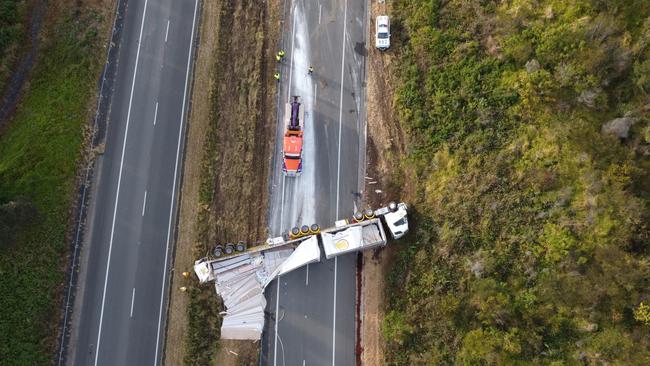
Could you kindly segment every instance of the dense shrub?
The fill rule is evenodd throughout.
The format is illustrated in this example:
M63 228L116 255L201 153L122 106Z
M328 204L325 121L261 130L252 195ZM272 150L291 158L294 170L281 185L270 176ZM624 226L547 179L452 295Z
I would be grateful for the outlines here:
M400 250L391 270L387 292L389 303L384 325L388 364L410 365L451 364L467 365L496 364L650 364L650 327L645 320L650 293L650 145L648 136L650 92L650 1L617 2L581 0L444 1L396 0L393 4L394 23L400 30L399 75L402 82L396 93L397 112L410 140L407 160L413 169L417 193L412 199L417 224L406 249ZM623 115L633 120L628 137L619 139L602 132L602 125Z

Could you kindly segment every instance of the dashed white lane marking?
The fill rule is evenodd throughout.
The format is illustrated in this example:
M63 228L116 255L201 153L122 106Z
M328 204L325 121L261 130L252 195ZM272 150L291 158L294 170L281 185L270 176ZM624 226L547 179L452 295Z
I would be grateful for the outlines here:
M168 20L166 29L165 38L165 43L167 43L168 37L169 28L170 24L170 20Z
M130 96L122 150L121 155L120 168L118 176L118 182L116 192L116 196L113 215L111 231L109 243L109 248L102 299L102 303L100 312L100 316L96 346L94 366L97 366L100 351L102 326L103 324L103 316L105 305L106 294L108 278L110 267L110 263L116 218L117 209L119 198L125 151L129 127L131 110L135 83L139 59L140 50L142 43L142 37L148 0L145 0L137 50Z
M143 203L142 212L142 216L144 216L146 207L147 193L146 189L144 193Z
M165 254L163 273L161 285L159 312L159 317L157 329L156 346L155 353L154 366L157 366L158 355L160 343L160 338L165 288L169 250L169 246L171 235L172 219L174 211L174 204L178 171L181 144L183 127L183 121L185 117L186 105L186 101L190 71L192 50L194 43L194 37L198 4L198 0L195 0L195 6L191 31L191 36L188 49L188 53L183 97L181 113L180 117L176 156L173 179L172 193L170 201L170 205L167 236Z
M155 126L157 121L158 107L158 102L156 102L155 108L155 112L153 121L153 125Z
M322 4L319 4L319 11L318 24L321 24L322 7Z
M309 284L309 264L307 264L306 269L306 278L305 283L307 287Z
M134 286L132 293L132 297L130 313L130 316L132 319L133 315L134 302L135 292L135 288Z

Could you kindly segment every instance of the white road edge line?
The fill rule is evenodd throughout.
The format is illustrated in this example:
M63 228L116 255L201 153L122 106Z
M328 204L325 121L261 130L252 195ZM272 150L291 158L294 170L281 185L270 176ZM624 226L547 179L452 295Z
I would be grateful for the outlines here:
M347 0L345 0L344 11L344 24L342 46L341 78L340 87L340 99L339 124L338 145L337 178L336 201L336 218L338 221L339 213L339 202L340 184L340 180L341 144L342 122L342 110L344 83L344 73L345 51L346 26L347 24Z
M144 193L143 203L142 212L142 216L144 216L146 207L147 193L146 189Z
M277 362L277 355L278 333L278 314L279 304L280 286L281 284L280 277L279 275L276 279L277 282L276 301L274 329L275 336L274 347L274 363L273 361L274 366L276 366Z
M333 303L333 322L332 345L332 365L335 366L335 354L336 346L335 342L336 328L336 314L337 292L337 263L338 257L335 257L334 274L334 280Z
M158 102L156 102L155 109L155 111L153 123L154 127L156 125L158 109Z
M296 17L294 12L293 17L292 31L291 50L291 59L289 73L289 81L287 91L287 99L289 99L291 95L292 78L293 64L294 45L295 35L295 29Z
M344 84L345 44L347 28L347 0L345 0L344 7L344 24L342 46L342 51L340 93L339 129L338 140L337 184L336 195L336 219L338 220L339 215L340 173L341 151L342 116L342 109ZM338 257L335 257L334 276L333 326L332 335L332 365L335 366L336 343L336 316L337 266L337 261Z
M198 0L195 0L195 6L192 26L191 31L191 37L188 49L188 53L185 82L181 115L179 123L179 130L176 157L173 179L172 196L171 194L168 228L163 275L161 286L161 290L159 312L159 317L157 331L154 365L155 366L157 365L162 317L162 310L163 306L169 249L169 245L170 239L176 187L180 149L182 139L183 123L185 116L186 99L187 95L189 76L195 29Z
M169 28L170 24L170 20L168 20L166 29L165 38L165 43L167 43L168 37Z
M132 319L133 315L134 302L135 292L135 288L134 286L132 293L132 297L130 313L130 316Z
M282 187L281 202L280 221L279 225L280 223L279 231L282 232L283 228L283 216L284 208L285 188L285 181L286 177L283 173L282 180Z
M291 60L289 72L289 80L288 89L287 95L288 93L287 99L291 98L290 97L291 89L292 76L293 64L293 60L295 32L295 18L295 12L293 18L292 32L291 53ZM283 216L284 210L285 180L286 176L283 175L282 182L282 196L280 216L280 226L279 230L282 231L283 229ZM283 116L284 119L287 116Z
M118 181L112 222L111 233L109 243L109 249L106 268L104 288L103 289L102 301L96 346L94 366L97 366L100 349L101 334L103 321L103 314L105 306L105 303L107 284L110 267L110 263L116 218L116 215L119 197L125 150L127 140L134 89L139 59L143 30L146 14L148 0L145 0L137 50L133 77L126 123L122 150L121 155L120 168L118 176Z

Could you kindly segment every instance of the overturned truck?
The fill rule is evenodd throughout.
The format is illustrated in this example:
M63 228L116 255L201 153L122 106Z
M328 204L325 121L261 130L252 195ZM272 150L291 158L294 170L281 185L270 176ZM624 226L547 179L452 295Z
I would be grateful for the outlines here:
M222 339L261 339L264 323L264 312L266 305L264 290L273 279L311 263L320 262L323 252L327 259L353 252L384 246L387 242L386 230L393 239L400 239L408 230L407 207L404 203L391 203L387 206L374 211L369 209L355 214L352 218L337 221L335 227L322 230L314 225L293 229L281 237L269 238L263 244L247 248L240 243L236 246L230 244L232 251L214 251L220 255L195 261L194 270L201 283L214 281L217 294L222 297L226 310L222 323L221 334Z

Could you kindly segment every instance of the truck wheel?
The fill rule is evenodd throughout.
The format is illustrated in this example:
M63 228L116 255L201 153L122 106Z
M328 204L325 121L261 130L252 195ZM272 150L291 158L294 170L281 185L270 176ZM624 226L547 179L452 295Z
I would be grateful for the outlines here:
M297 227L293 227L291 230L290 235L290 239L295 239L300 236L300 229Z
M301 234L305 235L309 234L309 226L305 225L304 224L301 228Z
M223 253L223 245L219 244L217 245L216 245L213 251L214 256L216 257L220 257Z
M355 212L353 217L356 222L360 222L363 221L364 215L363 217L363 213L359 212Z
M233 253L234 251L234 244L230 243L227 243L225 247L225 253L229 255Z
M310 232L313 234L318 234L320 232L320 228L318 224L312 224L310 228Z
M397 205L394 201L390 201L392 202L389 202L388 207L391 212L395 212L397 209Z
M368 208L369 209L364 210L364 215L365 219L370 219L374 218L374 211L372 209Z
M246 250L247 246L244 241L237 242L236 249L238 252L242 252Z

